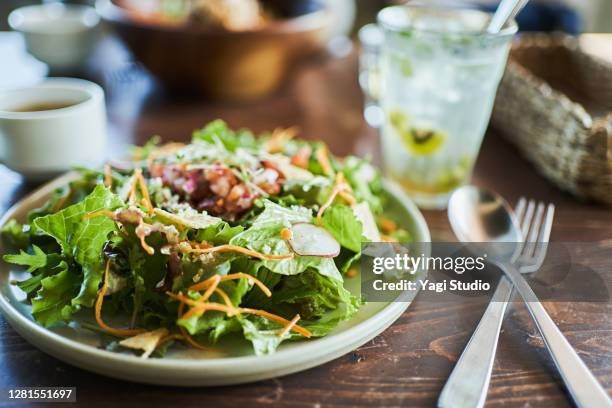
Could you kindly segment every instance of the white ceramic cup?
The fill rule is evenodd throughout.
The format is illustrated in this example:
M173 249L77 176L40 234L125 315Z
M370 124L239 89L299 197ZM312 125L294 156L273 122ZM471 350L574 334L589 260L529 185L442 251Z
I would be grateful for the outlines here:
M76 166L97 166L105 160L107 135L106 130L106 116L103 89L96 84L85 80L69 78L49 78L36 85L20 88L0 90L0 161L10 168L30 179L42 179L47 178ZM22 111L28 107L54 106L66 106L57 109L30 111Z
M94 49L100 33L98 29L100 18L94 8L88 6L74 5L67 5L57 2L47 4L28 6L19 8L10 13L8 21L12 29L23 33L28 51L38 59L48 64L51 69L62 70L71 70L78 69L87 59Z

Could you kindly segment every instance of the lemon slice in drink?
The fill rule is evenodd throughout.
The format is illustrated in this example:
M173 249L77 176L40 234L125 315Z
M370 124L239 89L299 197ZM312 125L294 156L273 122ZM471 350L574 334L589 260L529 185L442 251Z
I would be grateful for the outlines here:
M422 129L413 128L401 132L401 137L404 144L414 155L430 155L439 150L447 138L447 134L443 132L429 129Z

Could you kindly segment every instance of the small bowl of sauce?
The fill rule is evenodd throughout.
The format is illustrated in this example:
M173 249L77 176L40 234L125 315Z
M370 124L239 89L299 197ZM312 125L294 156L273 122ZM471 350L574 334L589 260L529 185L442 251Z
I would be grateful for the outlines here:
M36 85L10 89L0 89L0 162L30 179L39 180L48 178L70 169L75 166L94 166L103 162L106 157L106 116L103 90L96 84L85 80L70 78L49 78Z
M41 102L33 103L11 109L12 112L34 112L49 111L66 108L74 105L74 103L66 101L65 102L59 101L61 102Z

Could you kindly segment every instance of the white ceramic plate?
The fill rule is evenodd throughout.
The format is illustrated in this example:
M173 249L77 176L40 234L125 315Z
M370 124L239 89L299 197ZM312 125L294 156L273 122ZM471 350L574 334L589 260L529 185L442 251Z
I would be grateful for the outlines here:
M25 296L18 288L9 284L12 279L20 280L25 277L22 272L3 262L0 265L0 310L14 329L29 342L43 351L65 362L90 371L116 378L152 384L186 386L222 385L242 383L266 379L297 372L325 363L351 351L369 341L390 326L408 307L412 298L404 302L382 303L368 303L350 320L340 325L328 336L318 339L283 343L275 354L254 357L247 342L224 342L224 356L207 354L201 351L179 347L170 351L164 358L143 359L133 355L112 352L99 348L99 336L91 331L74 327L44 328L33 321L30 312L30 307L24 300ZM390 197L388 210L412 236L417 242L430 242L429 230L419 210L396 186L386 182L385 189ZM57 187L64 185L73 178L75 174L67 174L47 184L11 208L0 220L0 226L13 218L23 221L28 211L41 205ZM346 281L345 286L353 292L359 293L359 278ZM5 249L0 245L0 253L4 255Z

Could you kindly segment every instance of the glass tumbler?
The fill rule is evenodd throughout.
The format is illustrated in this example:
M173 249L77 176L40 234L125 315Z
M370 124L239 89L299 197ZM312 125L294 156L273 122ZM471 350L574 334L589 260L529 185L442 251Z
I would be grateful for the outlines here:
M381 132L381 147L385 170L388 176L402 186L421 208L445 208L454 189L468 182L489 121L497 89L505 68L511 41L517 30L516 22L511 22L497 34L486 33L485 28L492 15L473 9L415 5L404 5L385 8L378 14L378 22L385 35L380 52L380 83L379 104L384 116Z

